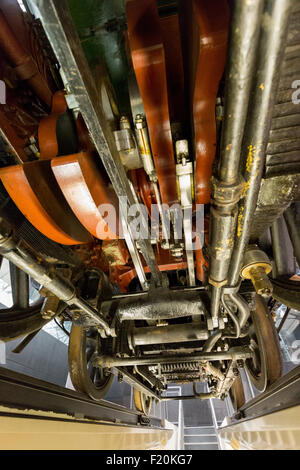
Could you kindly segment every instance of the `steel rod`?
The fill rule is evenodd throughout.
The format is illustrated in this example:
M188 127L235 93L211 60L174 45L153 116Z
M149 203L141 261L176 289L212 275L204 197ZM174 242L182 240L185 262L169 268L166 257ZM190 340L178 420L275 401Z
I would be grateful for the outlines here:
M240 0L233 3L233 11L229 39L228 62L226 78L224 117L221 140L220 160L218 178L214 180L212 198L210 231L211 235L211 255L209 273L209 277L211 285L211 313L214 326L218 326L216 322L218 315L222 292L222 287L226 282L233 245L234 236L237 220L237 209L242 187L240 179L240 164L242 140L247 114L251 85L255 64L263 5L263 0Z
M222 352L202 353L186 355L158 356L137 357L129 358L122 358L111 356L99 356L95 361L96 364L102 367L108 368L113 367L121 367L139 365L171 364L207 361L234 360L242 359L244 360L252 357L253 353L248 347L241 347L239 348L233 348L226 352Z
M296 218L297 216L296 209L297 211L297 204L300 211L300 204L299 202L294 205L291 205L284 213L284 219L285 219L288 230L288 231L293 248L295 258L296 258L299 268L300 266L300 231L299 222L297 226Z
M244 166L244 178L246 183L243 200L240 202L238 219L237 236L231 259L228 280L229 286L236 286L240 279L240 270L242 265L244 254L250 239L251 225L256 207L265 160L265 156L272 116L272 110L280 76L279 70L286 40L289 18L292 4L291 0L269 0L265 2L264 21L262 21L261 32L256 66L257 70L252 89L251 104L247 118L242 148L242 154L247 156Z
M152 327L141 327L132 329L129 333L129 339L133 347L145 345L176 343L207 340L209 336L208 331L204 323L200 324L196 323L188 323L184 324L170 325L159 327L156 326Z
M3 256L43 286L54 295L67 304L71 306L76 305L82 312L83 316L87 317L88 321L104 329L105 333L109 336L114 334L109 325L99 313L84 300L77 296L75 289L69 280L65 279L49 269L49 266L43 265L24 247L18 248L11 234L3 235L0 228L0 251Z

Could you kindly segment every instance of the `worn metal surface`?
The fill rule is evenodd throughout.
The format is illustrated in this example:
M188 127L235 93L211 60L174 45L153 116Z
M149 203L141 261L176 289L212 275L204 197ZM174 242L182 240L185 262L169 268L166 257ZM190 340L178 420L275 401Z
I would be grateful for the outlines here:
M208 361L231 360L246 359L252 357L252 351L246 347L237 347L225 352L207 352L185 355L169 355L171 356L158 355L130 358L121 358L110 356L99 356L96 360L100 367L117 367L137 365L173 364L175 363L194 362Z
M134 328L129 331L129 340L133 347L143 345L167 343L177 343L193 341L200 341L208 339L209 333L204 322L202 324L194 322L192 323L173 325L169 325L160 327L157 326L153 327L144 327Z
M103 176L96 163L95 156L86 152L80 152L80 153L63 157L59 157L51 161L51 167L58 183L66 199L74 213L85 228L95 237L104 240L111 240L117 238L119 233L118 206L118 200L115 193L112 188ZM107 218L103 216L106 212L110 204L114 208L115 218L113 218L111 213ZM106 205L105 210L101 209L101 204Z
M299 154L300 144L300 131L299 82L299 53L300 39L299 35L300 21L300 4L299 0L292 1L292 12L289 25L286 45L282 62L279 71L280 79L274 107L272 113L272 120L268 146L266 152L266 178L278 175L300 173L300 158Z
M224 119L220 148L220 159L218 177L212 180L212 202L210 224L210 255L209 276L212 287L212 296L211 309L213 318L217 318L221 295L221 286L226 283L230 260L234 244L234 237L237 220L237 207L242 188L240 177L240 162L242 139L247 115L248 105L257 49L263 2L255 0L250 2L246 1L235 2L233 10L229 41L228 62L226 77Z
M287 227L290 238L293 248L294 255L296 259L299 267L300 265L300 219L299 221L300 215L300 202L291 205L284 213L284 217Z
M283 275L292 276L296 273L296 264L293 251L286 224L284 217L280 215L273 223L271 227L271 233L272 247L274 262L272 273L272 277L276 278Z
M192 0L191 27L197 32L192 35L193 41L190 45L190 50L186 52L190 55L190 60L195 68L193 80L193 117L195 145L195 158L196 162L195 173L195 182L196 204L210 203L210 180L212 173L212 167L216 151L216 130L215 107L219 84L223 74L226 60L227 37L229 22L229 9L226 1L222 0L211 2L200 0Z
M144 107L147 120L154 162L163 203L171 205L177 201L175 162L172 140L169 109L165 54L156 2L153 0L129 1L126 6L128 29L128 35L133 65Z
M289 174L274 176L262 180L260 187L256 208L251 225L251 239L254 240L260 237L275 220L287 209L291 202L298 200L300 200L300 173Z
M299 403L300 370L300 366L297 366L278 380L268 388L268 390L249 401L239 410L241 419L236 416L237 422L241 422L245 419L252 419L256 417L272 413L276 410L277 411L294 406Z
M114 190L119 198L127 197L130 205L135 203L115 144L114 137L105 118L103 110L98 97L94 81L85 58L65 0L61 1L52 0L47 2L43 0L32 0L33 4L40 13L44 27L63 70L69 92L74 98L81 112L89 132L109 177L112 182ZM157 284L161 284L161 278L152 248L149 240L140 240L141 251L151 271L154 280ZM133 239L133 236L129 228L127 242L131 245L130 250L136 254L134 261L138 271L142 272L141 260ZM120 210L121 216L127 226L127 211L128 207L127 203L121 205ZM144 279L141 278L143 288L147 288Z
M36 280L39 284L70 306L76 306L81 312L81 316L84 322L89 325L97 325L104 330L107 335L110 336L115 333L111 329L106 320L102 318L101 314L81 298L77 296L75 288L69 280L59 275L48 266L40 263L25 246L17 245L8 230L8 227L1 226L0 249L2 255L12 263L22 270L32 278Z
M191 292L173 291L161 288L162 289L151 289L147 295L139 296L128 296L120 300L113 300L101 303L101 312L107 312L113 310L118 317L120 321L131 320L152 320L180 318L194 315L197 316L206 314L205 299L207 302L207 295L200 292Z
M278 70L281 62L286 40L288 23L292 5L292 1L284 1L277 0L266 2L261 28L260 43L258 50L257 67L252 87L251 105L247 118L244 138L242 148L243 154L246 158L244 165L244 175L245 183L244 198L240 201L237 228L237 237L231 260L228 280L230 285L236 285L239 281L239 274L245 250L250 238L250 228L253 222L253 216L255 211L265 159L265 154L271 123L270 111L274 102L279 80Z

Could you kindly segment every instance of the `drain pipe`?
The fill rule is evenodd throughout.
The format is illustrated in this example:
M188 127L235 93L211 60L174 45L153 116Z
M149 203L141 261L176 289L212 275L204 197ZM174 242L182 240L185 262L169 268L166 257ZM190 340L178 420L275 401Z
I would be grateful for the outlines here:
M250 240L251 225L256 207L265 161L265 156L272 116L272 108L278 85L280 65L285 45L292 2L291 0L267 0L265 3L256 68L256 74L252 89L251 100L242 148L242 155L247 156L244 165L244 173L245 185L244 196L239 205L236 241L232 254L228 276L228 284L233 287L238 285L240 280L240 273L246 249Z
M236 226L238 202L242 194L243 188L239 173L239 169L242 140L246 119L252 80L255 64L263 5L263 0L240 0L233 3L233 16L230 30L228 64L226 80L224 120L222 132L220 160L218 178L212 178L212 193L210 239L210 259L209 282L211 286L211 311L213 327L218 327L218 314L221 297L222 287L227 284L227 277L234 240L234 235Z

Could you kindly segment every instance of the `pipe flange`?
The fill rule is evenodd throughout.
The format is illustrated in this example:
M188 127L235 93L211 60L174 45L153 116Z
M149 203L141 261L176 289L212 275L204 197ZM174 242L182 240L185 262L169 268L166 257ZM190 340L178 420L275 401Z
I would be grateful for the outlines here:
M245 182L240 180L237 184L229 185L225 184L217 179L214 175L211 179L211 186L212 198L215 204L220 206L233 205L237 203L240 199L243 193L244 189Z
M221 281L217 281L211 278L209 278L209 284L213 285L215 287L222 287L226 285L227 284L227 280L226 279Z

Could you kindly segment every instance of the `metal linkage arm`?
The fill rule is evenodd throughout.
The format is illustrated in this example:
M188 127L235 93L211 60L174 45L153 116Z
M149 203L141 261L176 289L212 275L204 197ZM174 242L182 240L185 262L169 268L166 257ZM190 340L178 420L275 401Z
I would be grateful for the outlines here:
M62 277L55 272L50 270L47 266L40 263L29 250L24 247L19 248L12 235L12 232L0 225L0 254L26 273L44 287L50 292L68 305L75 306L81 310L82 316L86 319L88 323L97 326L103 330L107 336L114 336L114 331L100 314L84 300L77 296L75 288L70 281Z

